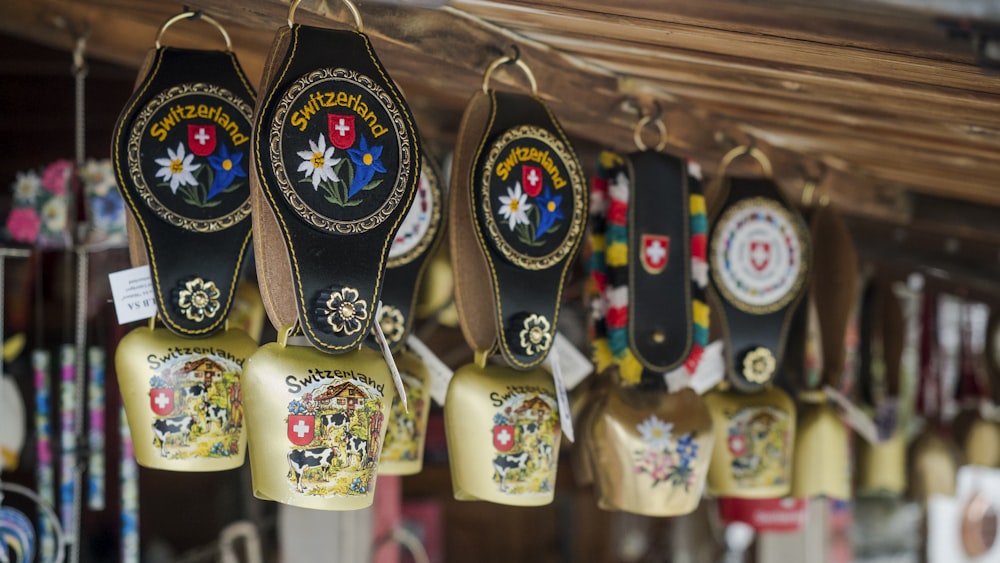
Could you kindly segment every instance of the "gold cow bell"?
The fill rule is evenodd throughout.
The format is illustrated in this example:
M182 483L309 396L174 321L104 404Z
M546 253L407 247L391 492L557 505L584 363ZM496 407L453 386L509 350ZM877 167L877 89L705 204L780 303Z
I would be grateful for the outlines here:
M790 397L780 388L772 386L757 394L745 394L729 391L713 391L705 395L705 402L712 416L716 439L708 474L708 491L712 496L746 498L770 498L788 496L791 486L790 476L795 434L795 406Z
M983 418L977 409L965 409L956 416L953 423L953 427L957 443L962 452L966 464L988 467L1000 467L1000 424Z
M559 414L552 375L540 368L524 371L498 366L479 367L470 363L456 371L449 385L445 410L445 426L455 498L459 500L481 500L516 506L539 506L553 501L560 440Z
M823 391L801 393L798 408L798 418L795 436L791 497L807 498L824 496L835 499L847 500L851 497L849 433L833 406L827 403Z
M395 360L406 390L408 411L404 409L398 395L393 398L386 435L379 465L379 475L411 475L421 472L430 404L430 375L422 361L413 352L406 351L395 354Z
M193 339L179 336L164 328L152 328L152 320L150 326L136 328L121 340L115 354L117 376L132 436L137 463L145 467L177 471L218 471L236 468L244 463L247 439L244 430L244 412L240 380L245 362L258 346L243 330L232 328L205 338Z
M391 373L381 354L362 346L357 351L336 355L327 354L309 346L294 346L271 343L261 347L248 361L243 380L247 408L253 490L256 497L306 508L330 510L353 510L372 505L379 458L386 431L385 422L395 393Z
M954 496L956 487L957 467L957 452L954 446L934 428L927 428L912 443L908 452L909 482L909 496L924 503L932 494Z
M906 486L906 444L903 431L898 427L888 440L875 444L871 444L864 440L857 440L858 446L856 450L856 471L857 477L856 491L858 495L881 496L898 496L905 492Z
M651 516L675 516L690 513L697 507L703 492L714 440L712 417L700 396L689 388L673 393L615 386L610 391L595 419L591 430L599 505L603 508Z

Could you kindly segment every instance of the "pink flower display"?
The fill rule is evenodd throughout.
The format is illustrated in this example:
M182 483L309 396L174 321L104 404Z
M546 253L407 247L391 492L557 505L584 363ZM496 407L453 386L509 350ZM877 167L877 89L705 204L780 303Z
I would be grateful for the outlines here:
M13 209L8 217L6 225L8 231L10 235L15 241L29 243L33 243L37 238L41 226L42 220L35 209L27 207L20 207Z
M73 166L71 161L67 160L58 160L47 166L42 175L42 185L44 189L56 196L61 196L65 194L68 179Z

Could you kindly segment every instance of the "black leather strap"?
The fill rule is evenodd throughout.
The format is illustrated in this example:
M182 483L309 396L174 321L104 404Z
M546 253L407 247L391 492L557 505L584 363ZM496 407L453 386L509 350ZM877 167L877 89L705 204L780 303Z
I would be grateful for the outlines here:
M710 252L712 286L716 297L712 307L720 306L722 330L728 344L726 351L729 379L736 389L747 392L759 391L766 387L780 370L791 318L804 293L811 260L808 232L798 211L787 202L772 180L732 178L725 181L721 210L713 216Z
M631 191L629 210L629 344L635 356L645 369L661 373L667 372L686 360L692 348L691 257L688 174L685 161L653 150L630 154L627 159Z
M170 331L185 336L205 336L221 329L230 309L250 237L248 172L250 167L250 120L255 95L232 52L190 50L165 47L152 52L146 62L146 72L116 123L112 151L118 182L141 240L132 239L134 262L141 265L144 254L150 265L159 316Z
M490 91L490 120L474 159L471 189L476 231L482 252L486 255L491 278L492 287L499 330L499 346L502 356L513 368L526 369L538 366L547 356L556 331L561 296L568 272L583 238L588 198L581 167L571 145L554 117L539 99L528 95Z
M355 349L368 334L381 293L389 245L413 199L418 180L421 152L410 110L374 52L367 36L361 33L295 25L278 33L265 81L267 85L254 117L255 178L279 227L291 268L272 268L267 291L294 291L297 317L309 342L323 351L338 353ZM288 318L288 312L269 311L272 318Z

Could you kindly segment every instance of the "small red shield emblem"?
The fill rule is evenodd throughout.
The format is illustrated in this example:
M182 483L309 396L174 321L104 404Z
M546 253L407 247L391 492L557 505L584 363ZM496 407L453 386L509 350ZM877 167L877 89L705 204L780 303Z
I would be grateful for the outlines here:
M308 444L314 439L315 417L311 415L289 415L287 422L287 436L292 443L299 446L304 446Z
M668 262L670 241L669 237L661 235L654 235L644 234L641 236L642 248L642 261L644 269L651 274L657 274L663 271Z
M754 269L761 273L769 264L771 257L771 246L769 243L761 241L754 241L750 243L750 262Z
M196 125L188 124L188 143L189 147L194 154L201 157L207 156L211 154L215 151L217 142L215 125Z
M174 405L174 390L171 388L153 388L150 393L150 406L155 415L161 416L166 415L173 411Z
M536 197L542 192L543 182L542 168L538 166L526 165L522 165L522 183L526 194L531 197Z
M328 124L329 138L334 147L342 150L352 147L356 139L355 119L355 115L350 115L334 114L332 113L328 115Z
M493 431L493 444L496 450L503 452L511 450L514 444L514 432L515 430L513 425L495 425Z

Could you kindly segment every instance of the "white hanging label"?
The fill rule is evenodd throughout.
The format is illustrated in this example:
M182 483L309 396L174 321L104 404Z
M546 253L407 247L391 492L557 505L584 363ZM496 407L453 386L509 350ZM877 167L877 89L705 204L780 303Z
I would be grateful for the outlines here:
M686 387L690 387L700 395L713 388L725 378L725 366L722 341L718 340L706 346L694 374L690 374L685 366L683 365L665 374L664 378L669 392L676 392Z
M454 372L431 350L418 338L411 334L406 338L406 344L414 354L418 356L430 373L430 394L433 400L440 406L444 407L448 387Z
M404 408L404 412L408 412L408 403L405 388L402 379L395 362L384 334L378 321L381 317L382 303L379 301L376 311L375 321L372 323L375 336L387 364L390 369L398 396Z
M558 351L561 364L563 382L567 390L571 390L576 387L594 371L594 365L588 357L577 349L567 337L557 331L553 342L552 351Z
M156 305L149 265L145 265L108 274L117 318L120 325L153 317L156 313Z
M877 444L881 442L877 426L873 419L863 411L849 399L837 390L829 386L825 386L823 390L827 397L837 405L841 410L841 417L844 422L853 429L864 439L871 444Z
M547 361L551 369L556 389L557 401L559 409L560 425L565 436L570 442L574 442L575 438L571 411L567 393L567 389L563 377L561 367L559 350L554 346L550 351Z

